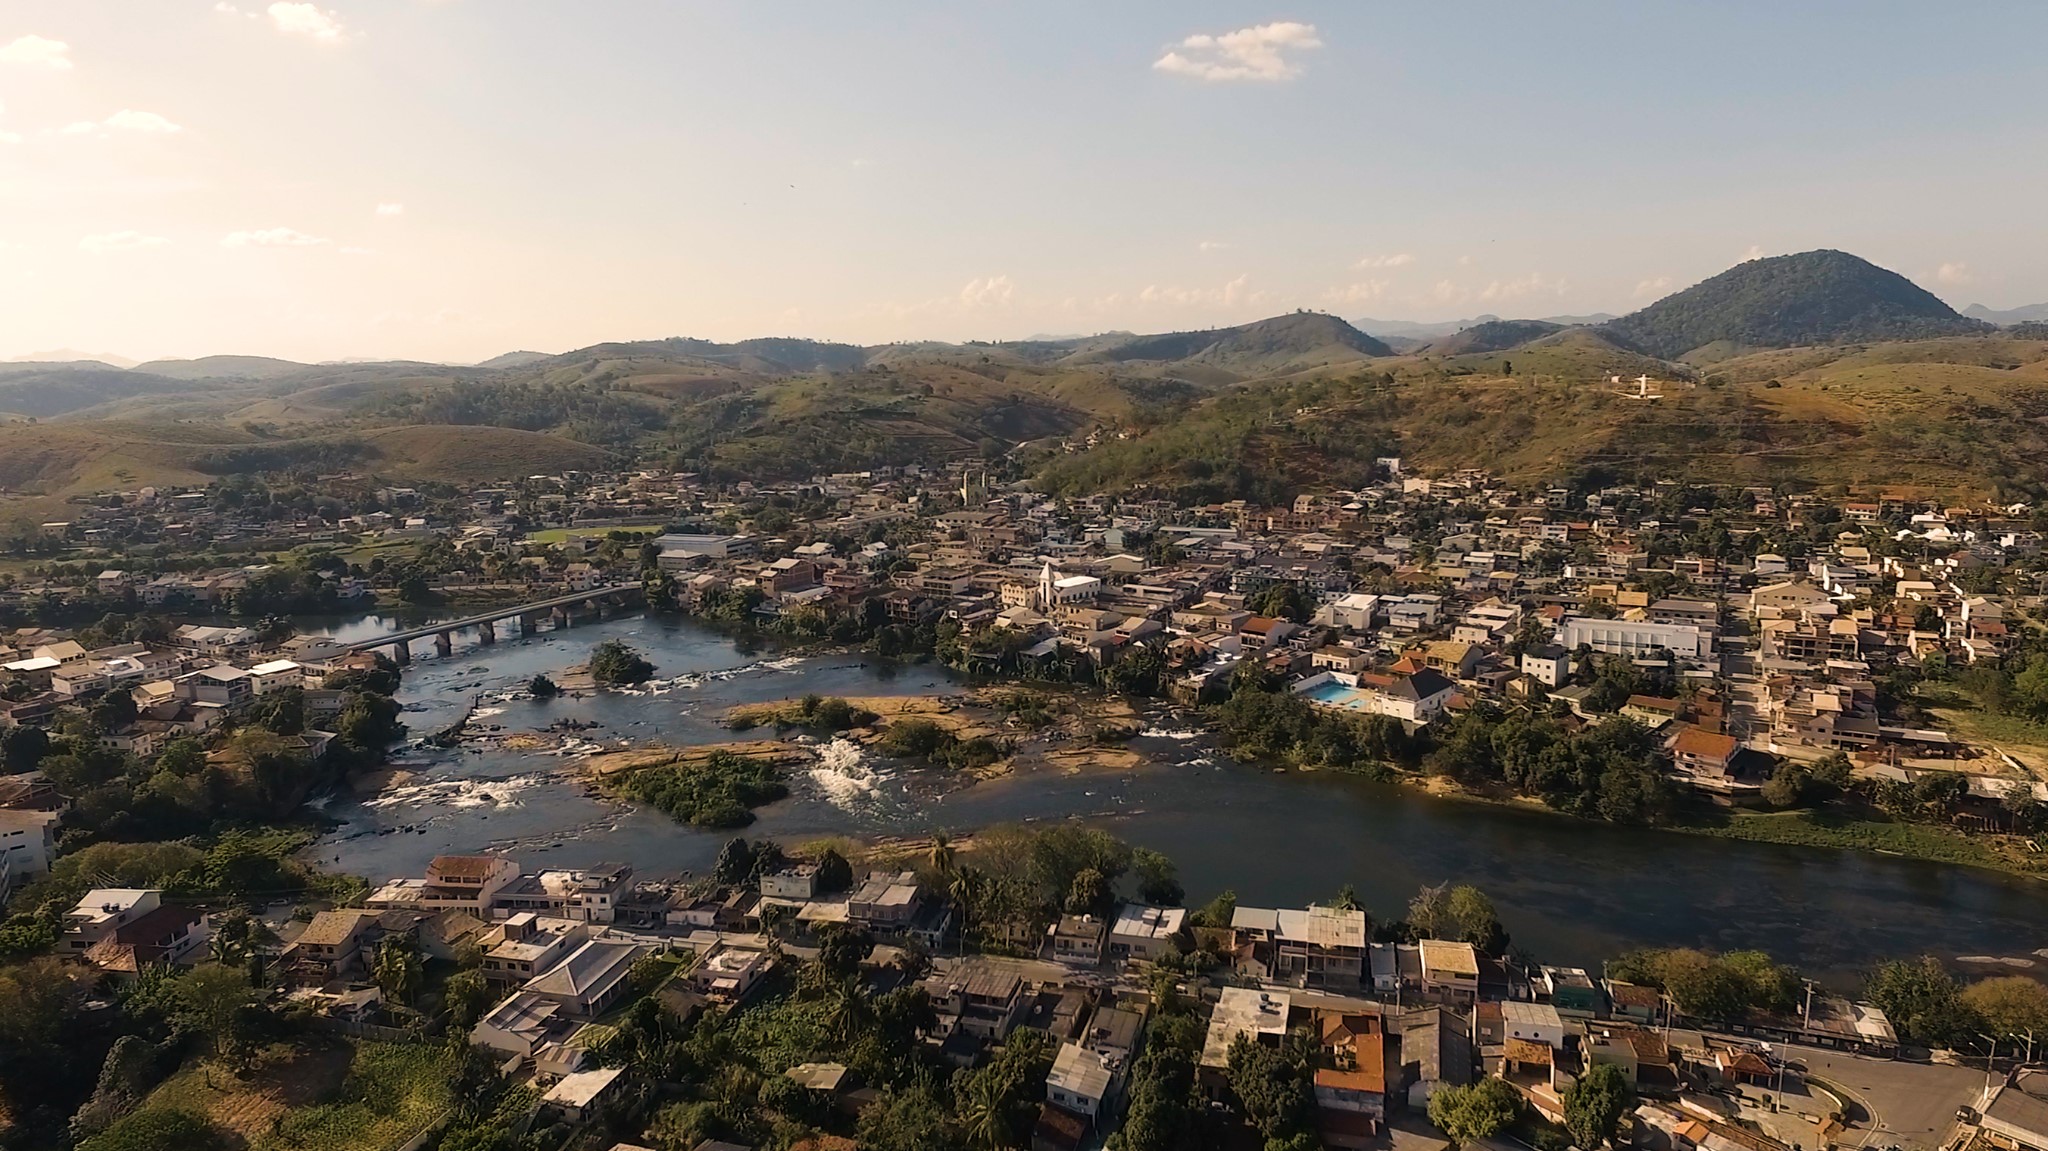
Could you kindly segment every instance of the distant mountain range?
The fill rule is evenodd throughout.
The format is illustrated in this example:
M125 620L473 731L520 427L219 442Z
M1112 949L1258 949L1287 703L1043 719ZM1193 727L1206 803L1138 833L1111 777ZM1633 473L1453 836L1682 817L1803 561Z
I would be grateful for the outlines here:
M74 349L64 348L28 354L1 361L0 364L14 364L37 363L47 364L62 363L96 363L123 369L136 367L139 361L130 358L112 354L81 351Z
M2048 302L2004 310L1993 310L1981 304L1972 304L1961 311L1963 316L2007 327L2020 324L2048 322Z
M66 497L146 482L187 484L237 472L348 471L413 480L490 478L632 460L731 477L789 477L913 462L1014 455L1058 492L1165 489L1206 499L1277 501L1306 488L1352 483L1381 456L1400 455L1425 469L1482 466L1519 478L1684 476L1751 483L1920 484L2048 502L2048 427L2034 424L2048 380L2048 319L1991 325L2048 308L1963 316L1901 276L1844 252L1818 251L1747 262L1626 316L1478 317L1442 324L1346 319L1304 310L1228 327L1156 333L1115 332L994 342L909 341L868 347L785 336L724 343L687 337L597 344L558 354L520 350L464 366L399 361L310 364L250 355L157 360L127 368L66 349L32 362L0 363L0 488L33 496L0 506L16 518L55 515ZM1640 402L1611 381L1643 374L1667 384L1657 403Z
M1469 328L1503 320L1499 315L1483 314L1467 319L1437 322L1425 322L1364 318L1352 321L1353 326L1375 337L1428 341L1455 334ZM1585 315L1566 315L1543 317L1538 321L1562 327L1599 324L1616 318L1611 313L1596 313Z

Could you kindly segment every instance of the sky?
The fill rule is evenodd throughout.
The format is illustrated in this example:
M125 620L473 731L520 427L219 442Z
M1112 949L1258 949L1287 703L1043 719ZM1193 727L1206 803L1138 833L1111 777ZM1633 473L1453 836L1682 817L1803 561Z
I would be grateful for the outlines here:
M1901 272L1958 307L2048 301L2048 116L2042 116L2048 4L1839 0L1345 2L738 0L5 0L0 3L0 359L59 348L143 358L220 354L473 361L516 349L558 352L606 340L797 335L862 343L1213 327L1295 310L1418 320L1627 311L1754 256L1839 247Z

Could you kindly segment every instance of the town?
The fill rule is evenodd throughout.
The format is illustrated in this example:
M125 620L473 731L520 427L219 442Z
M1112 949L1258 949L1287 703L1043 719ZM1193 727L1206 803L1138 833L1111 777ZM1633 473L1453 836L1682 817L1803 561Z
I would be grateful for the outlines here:
M971 1090L990 1147L1185 1146L1258 1134L1270 1146L1423 1146L1432 1141L1804 1150L1834 1145L2043 1147L2048 1082L2025 1070L2045 994L2027 974L1964 983L1907 957L1880 967L1855 999L1753 953L1633 952L1597 974L1511 952L1489 903L1469 889L1423 891L1402 917L1374 918L1347 896L1303 908L1183 907L1169 864L1098 834L973 829L957 855L941 835L925 854L812 852L735 840L712 876L635 878L629 866L525 872L510 855L443 854L423 876L355 886L291 856L301 839L220 832L222 818L282 828L317 790L373 764L398 733L395 695L409 664L644 607L825 649L845 647L1044 691L1154 697L1197 711L1240 759L1439 785L1601 820L1759 830L1794 815L1790 838L2037 873L2048 787L2037 649L2042 534L2029 507L1945 507L1896 495L1854 500L1667 484L1525 491L1475 472L1420 478L1389 457L1371 485L1268 507L1131 498L1049 499L974 462L732 485L685 473L566 474L467 491L357 490L341 476L287 504L234 485L107 492L14 547L0 788L0 895L15 894L1 938L19 958L48 952L95 986L134 989L236 969L239 1023L164 1008L156 1023L251 1072L287 1025L379 1046L442 1037L483 1059L488 1111L449 1099L428 1114L381 1117L393 1141L528 1138L652 1140L659 1148L886 1145L884 1127L964 1124ZM726 1098L698 1048L821 1012L843 1021L750 1051L743 1098ZM294 622L397 604L423 622L346 643ZM162 1118L133 1091L99 1126ZM181 871L130 856L183 834ZM912 1072L955 1076L952 1111ZM1900 1058L1956 1048L1975 1068ZM1847 815L1885 839L1831 839Z

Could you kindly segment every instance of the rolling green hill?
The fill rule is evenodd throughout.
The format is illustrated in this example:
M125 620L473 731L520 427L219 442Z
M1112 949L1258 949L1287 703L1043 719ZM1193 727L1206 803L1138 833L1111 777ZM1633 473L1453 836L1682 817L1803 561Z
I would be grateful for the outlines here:
M1076 364L1156 365L1172 372L1202 369L1239 377L1298 371L1394 355L1391 348L1342 320L1323 313L1299 312L1230 328L1139 336L1103 337L1082 343L1063 363Z
M1945 303L1903 277L1845 252L1821 250L1749 261L1640 310L1602 325L1602 331L1623 344L1666 359L1688 359L1696 349L1717 344L1749 349L1909 339L1987 332L1992 326L1961 316Z
M1564 330L1564 325L1537 320L1494 320L1480 323L1454 334L1437 339L1426 347L1430 353L1449 356L1508 351Z
M472 367L395 362L308 365L241 356L166 362L126 371L101 364L0 365L0 411L40 421L0 427L0 484L12 497L50 499L145 483L200 483L229 472L348 472L397 480L481 480L639 460L735 478L785 479L890 464L1004 456L1038 461L1046 485L1059 492L1156 488L1209 497L1280 498L1308 487L1358 483L1380 455L1402 455L1424 471L1482 466L1514 479L1551 482L1595 475L1690 478L1813 486L1917 485L1961 493L2034 492L2048 467L2048 331L2037 325L1999 331L1960 317L1901 278L1838 252L1750 262L1631 316L1597 327L1491 318L1404 356L1336 317L1305 311L1218 330L959 344L915 341L869 348L800 339L626 341L544 356L518 352ZM1644 374L1665 398L1642 402L1612 381Z
M1498 361L1499 355L1395 362L1387 368L1319 382L1272 381L1249 384L1196 400L1170 421L1045 461L1039 479L1054 492L1165 490L1190 498L1282 501L1305 489L1361 484L1379 455L1399 455L1424 475L1480 466L1515 482L1640 481L1664 478L1847 491L1910 489L1975 497L2042 498L2048 490L2048 340L2016 340L2004 335L1768 352L1728 361L1699 383L1653 374L1663 398L1645 402L1608 383L1605 366L1577 376L1527 371L1538 344L1514 351L1515 377L1467 369L1467 362ZM1550 337L1586 354L1590 332L1572 330Z

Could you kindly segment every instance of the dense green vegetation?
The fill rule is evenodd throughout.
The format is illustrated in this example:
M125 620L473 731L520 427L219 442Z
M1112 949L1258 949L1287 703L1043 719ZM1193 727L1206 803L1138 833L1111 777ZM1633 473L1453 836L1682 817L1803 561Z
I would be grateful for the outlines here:
M984 736L962 739L952 731L928 719L912 718L891 722L878 746L890 755L925 759L936 765L965 770L974 770L993 764L1008 754L1010 749L1006 742Z
M627 445L667 425L668 415L656 401L598 381L560 386L549 382L503 381L461 381L441 390L395 392L382 397L367 408L370 415L429 425L484 425L532 431L557 431L574 439L598 445Z
M720 750L694 763L675 762L628 771L615 785L622 794L647 803L686 823L708 828L734 828L749 825L755 818L751 809L786 797L789 792L779 769L766 760L742 756Z
M594 681L601 686L629 686L643 683L653 676L655 666L636 649L620 640L607 640L593 647L588 664L588 670Z
M1718 955L1694 949L1643 949L1628 953L1608 963L1609 978L1656 987L1669 995L1678 1010L1694 1020L1728 1024L1744 1022L1751 1009L1784 1016L1799 1010L1804 987L1798 971L1774 963L1767 954L1755 950Z
M1861 341L1912 339L1988 332L1991 326L1962 317L1938 298L1903 277L1847 253L1821 250L1750 261L1603 326L1604 331L1653 354L1675 359L1710 343L1725 342L1739 347L1768 348Z
M1411 735L1393 717L1355 714L1323 708L1289 692L1249 664L1239 670L1228 699L1208 709L1226 746L1241 756L1390 777L1398 769L1423 769L1473 787L1502 786L1570 814L1622 823L1665 823L1674 816L1678 794L1661 765L1654 739L1638 722L1618 717L1579 731L1568 731L1557 719L1527 710L1478 705Z

